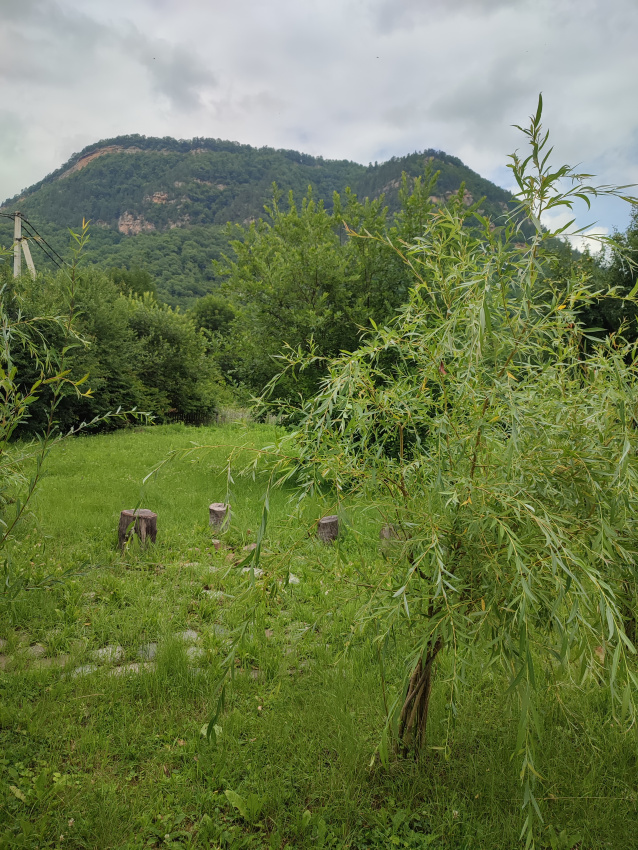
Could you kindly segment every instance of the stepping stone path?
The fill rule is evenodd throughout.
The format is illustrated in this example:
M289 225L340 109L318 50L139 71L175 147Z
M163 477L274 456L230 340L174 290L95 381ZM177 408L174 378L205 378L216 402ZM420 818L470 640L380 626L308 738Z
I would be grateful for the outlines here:
M191 646L186 650L186 654L189 660L196 660L200 659L205 656L206 652L202 647Z
M134 662L116 667L109 671L109 676L123 676L131 673L150 672L154 670L156 666L154 663L147 662L143 663L137 662Z
M34 644L36 645L29 646L26 651L28 655L32 658L43 658L47 653L47 648L40 644Z
M100 649L95 650L90 653L92 660L97 662L118 663L124 659L124 649L120 646L114 646L110 645Z
M88 664L76 668L69 674L71 678L77 678L81 676L88 675L95 672L99 670L99 665L95 664Z
M201 594L206 596L220 601L224 599L226 595L222 591L218 591L207 589L202 589Z
M71 660L71 655L60 655L54 657L38 659L35 663L35 667L39 669L46 669L66 666Z
M137 656L143 661L153 661L156 657L157 654L158 644L153 642L142 645L138 648L137 652Z
M91 662L77 667L64 675L74 679L92 674L104 669L104 665L114 665L106 673L110 676L121 676L151 671L156 669L155 661L158 651L158 642L149 642L138 647L136 654L139 660L122 664L126 654L125 649L119 645L109 645L93 650L89 654ZM40 669L58 667L63 667L71 661L71 655L62 655L46 658L46 647L40 644L26 647L23 639L21 651L33 659L35 667ZM174 638L188 645L186 654L190 662L202 660L208 655L206 649L196 645L200 639L199 634L191 628L174 634ZM212 624L211 631L215 636L224 637L228 635L228 630L220 624ZM4 670L11 659L8 655L0 654L0 670ZM190 675L198 675L206 672L198 667L190 667ZM4 650L8 644L5 640L0 639L0 650Z
M182 632L175 633L175 638L184 642L189 643L193 643L198 641L199 637L198 633L193 630L189 629Z

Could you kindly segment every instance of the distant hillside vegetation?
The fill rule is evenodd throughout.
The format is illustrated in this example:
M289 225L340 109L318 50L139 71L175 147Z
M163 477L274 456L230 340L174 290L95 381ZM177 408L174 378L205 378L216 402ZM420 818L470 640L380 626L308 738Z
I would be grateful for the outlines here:
M218 257L227 243L224 228L227 222L246 223L263 215L263 207L271 198L273 181L285 193L291 190L299 201L311 185L315 197L331 207L333 194L349 187L361 198L383 196L391 214L399 208L398 192L402 171L413 177L422 174L427 164L440 171L436 198L443 200L465 183L467 203L485 196L484 212L494 218L502 215L513 196L468 169L459 159L439 151L430 150L366 167L346 160L327 160L294 151L257 148L228 141L198 138L189 141L131 135L100 141L73 155L62 167L2 205L4 211L20 210L62 255L67 248L69 228L79 228L83 217L92 221L88 260L105 267L145 268L155 277L159 297L172 304L188 304L216 287L211 260ZM0 244L10 244L12 236L10 220L0 223ZM41 267L48 261L34 249L34 258Z

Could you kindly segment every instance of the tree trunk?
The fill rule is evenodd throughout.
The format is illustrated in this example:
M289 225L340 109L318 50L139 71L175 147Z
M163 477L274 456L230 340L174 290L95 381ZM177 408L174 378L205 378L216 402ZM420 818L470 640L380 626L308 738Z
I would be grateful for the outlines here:
M416 752L423 747L426 737L426 732L433 675L433 667L436 657L442 646L442 641L440 637L432 644L428 644L427 650L419 660L411 675L406 696L401 712L399 723L399 746L405 751L413 748Z

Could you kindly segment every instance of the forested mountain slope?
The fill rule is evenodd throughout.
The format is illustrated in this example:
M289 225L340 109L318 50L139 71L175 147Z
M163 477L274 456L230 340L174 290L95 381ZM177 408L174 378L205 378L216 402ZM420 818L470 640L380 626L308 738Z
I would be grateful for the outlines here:
M512 196L464 166L460 160L439 151L430 150L366 167L346 160L327 160L293 151L253 147L229 141L197 138L188 141L132 135L100 141L75 155L58 170L3 204L2 211L20 210L61 254L68 243L68 228L79 228L83 217L92 221L88 259L103 266L144 267L156 278L159 296L170 303L188 303L216 287L212 262L228 243L223 227L229 222L245 223L263 215L263 205L270 200L274 181L285 194L291 189L299 201L311 185L314 196L331 206L333 193L349 187L361 198L384 196L390 215L399 208L398 193L402 171L415 178L429 165L440 172L436 198L444 199L465 183L468 203L484 196L483 211L494 217L501 215ZM6 218L0 226L0 244L11 243L11 222ZM43 266L47 260L37 251L35 259Z

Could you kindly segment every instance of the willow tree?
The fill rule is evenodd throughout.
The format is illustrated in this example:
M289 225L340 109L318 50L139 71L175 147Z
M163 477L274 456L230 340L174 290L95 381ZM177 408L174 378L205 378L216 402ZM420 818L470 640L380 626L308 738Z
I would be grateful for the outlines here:
M625 187L594 187L568 166L552 169L539 109L523 132L530 147L528 157L512 156L510 166L519 188L517 211L500 225L477 216L469 223L462 197L431 214L420 237L399 249L414 278L409 300L391 325L373 330L358 350L329 361L320 392L297 412L298 427L277 446L273 472L281 481L293 476L303 489L331 485L337 502L358 492L381 510L398 541L360 613L360 626L372 624L375 641L402 629L407 647L404 688L389 712L385 739L399 752L423 747L438 660L447 655L449 702L461 698L461 667L501 663L506 690L519 702L520 720L516 748L524 796L525 819L522 836L533 847L535 817L541 817L534 790L538 777L537 668L546 661L576 679L603 647L605 672L616 716L630 722L635 717L636 666L634 658L638 492L637 347L618 334L584 345L588 332L578 321L583 307L599 296L584 272L554 275L552 245L567 228L551 231L541 226L544 214L602 193L625 197ZM288 368L304 368L309 359L291 356ZM392 748L384 744L381 757L388 758Z

